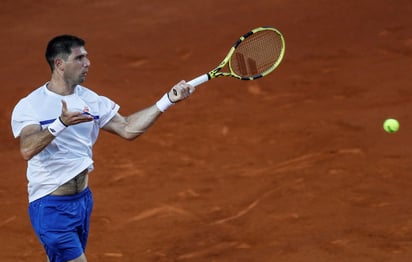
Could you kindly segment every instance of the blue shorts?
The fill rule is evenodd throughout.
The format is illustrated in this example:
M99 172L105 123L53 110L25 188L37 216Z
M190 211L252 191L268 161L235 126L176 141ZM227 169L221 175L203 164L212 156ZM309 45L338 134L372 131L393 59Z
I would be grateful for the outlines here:
M32 225L51 262L63 262L77 258L84 253L86 246L89 232L90 218L93 207L93 198L90 189L87 188L79 194L66 196L55 196L49 195L34 201L29 204L29 214Z

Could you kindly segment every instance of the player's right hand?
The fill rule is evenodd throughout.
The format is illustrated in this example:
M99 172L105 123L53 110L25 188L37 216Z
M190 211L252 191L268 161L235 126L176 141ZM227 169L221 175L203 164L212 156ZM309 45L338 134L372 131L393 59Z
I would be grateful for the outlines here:
M93 121L94 117L93 116L89 114L85 114L85 112L78 111L74 112L68 110L67 104L65 100L62 100L62 106L61 121L62 121L64 125L68 126L78 124L80 123Z

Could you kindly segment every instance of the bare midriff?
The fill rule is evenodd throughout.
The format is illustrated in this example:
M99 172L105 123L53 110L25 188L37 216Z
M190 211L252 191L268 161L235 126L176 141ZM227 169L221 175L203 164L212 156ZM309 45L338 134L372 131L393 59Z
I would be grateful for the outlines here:
M88 183L88 170L86 169L83 171L75 177L64 184L51 193L51 195L60 196L69 195L73 195L81 192L87 187Z

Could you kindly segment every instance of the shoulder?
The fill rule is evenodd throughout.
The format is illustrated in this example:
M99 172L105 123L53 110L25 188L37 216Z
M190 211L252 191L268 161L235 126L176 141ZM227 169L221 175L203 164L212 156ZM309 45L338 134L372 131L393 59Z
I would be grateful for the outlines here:
M88 102L96 102L105 104L106 103L114 104L114 102L109 98L103 95L101 95L84 86L79 85L77 86L76 87L76 94L83 99Z
M83 100L88 102L89 103L100 103L103 99L104 101L104 96L99 95L99 94L92 90L86 87L79 85L77 86L76 87L76 91L77 96L81 97Z
M78 85L76 87L76 92L78 96L83 97L98 97L99 95L94 91L84 86Z
M24 97L20 99L16 105L16 107L21 106L23 106L38 103L36 102L41 102L47 94L44 90L45 89L45 85L43 85L30 92L29 94Z
M46 85L48 84L45 84L43 85L39 87L38 87L28 94L25 98L34 98L43 96L47 96L48 92L46 92Z

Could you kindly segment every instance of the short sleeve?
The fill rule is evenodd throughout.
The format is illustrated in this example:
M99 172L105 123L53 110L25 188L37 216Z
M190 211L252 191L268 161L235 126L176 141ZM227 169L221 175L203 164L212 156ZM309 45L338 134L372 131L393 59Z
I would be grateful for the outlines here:
M11 123L12 131L15 138L19 137L23 128L29 125L31 125L35 124L39 125L39 120L38 122L37 116L31 108L29 102L28 104L26 99L21 99L18 103L13 110L12 114Z
M108 98L104 96L99 96L99 112L100 116L99 127L101 128L109 122L116 114L119 110L120 106Z

